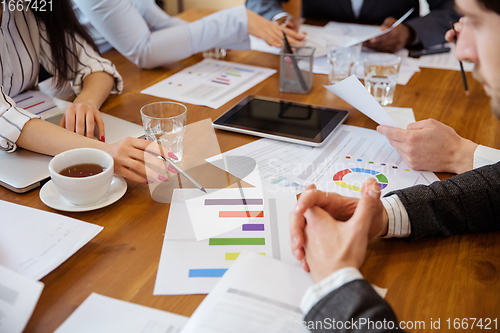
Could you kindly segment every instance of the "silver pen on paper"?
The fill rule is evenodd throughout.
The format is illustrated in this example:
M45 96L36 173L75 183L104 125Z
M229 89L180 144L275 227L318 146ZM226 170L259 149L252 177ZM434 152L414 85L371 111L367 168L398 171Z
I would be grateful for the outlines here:
M179 167L169 158L167 158L161 155L155 155L160 159L161 159L166 162L180 174L183 176L199 189L205 193L207 193L207 192L204 187L195 180Z

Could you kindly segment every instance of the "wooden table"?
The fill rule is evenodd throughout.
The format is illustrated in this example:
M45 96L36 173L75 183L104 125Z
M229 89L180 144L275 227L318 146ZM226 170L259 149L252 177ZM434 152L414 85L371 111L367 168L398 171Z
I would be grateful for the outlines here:
M54 212L103 226L104 230L85 246L60 266L41 280L46 286L25 332L52 332L93 292L151 307L189 316L204 299L205 295L177 296L152 296L169 209L169 205L156 202L151 198L147 185L128 182L128 190L124 197L113 205L95 211L80 213L64 213L48 208L39 200L39 188L21 196L0 187L0 199L47 211ZM372 283L388 289L387 298L401 321L425 321L428 331L430 319L440 319L443 328L448 318L497 318L500 313L500 233L483 234L427 239L409 243L402 240L375 240L369 247L362 273ZM489 102L481 87L468 72L470 96L465 97L459 72L427 69L422 69L421 73L416 73L407 85L397 87L393 106L412 107L418 120L434 118L452 126L460 135L482 144L500 148L499 121L490 113ZM124 94L109 97L102 111L141 125L139 110L142 105L162 99L140 94L141 90L203 59L199 54L165 68L152 70L140 70L114 50L104 54L114 62L125 81ZM313 89L307 96L279 93L279 76L276 74L245 93L273 97L300 102L346 109L351 112L346 124L375 129L375 123L323 88L327 81L327 75L315 75ZM247 51L230 51L225 60L279 69L279 56ZM238 100L236 99L217 110L188 104L188 123L208 118L216 119ZM217 130L217 135L222 152L256 140L252 137ZM189 20L205 15L207 11L190 11L183 16Z

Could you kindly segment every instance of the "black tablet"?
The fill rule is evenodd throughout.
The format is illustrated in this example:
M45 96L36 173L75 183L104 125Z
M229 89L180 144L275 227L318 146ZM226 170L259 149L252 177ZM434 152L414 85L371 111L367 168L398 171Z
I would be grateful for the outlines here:
M284 101L265 97L248 96L214 122L215 128L289 142L317 147L323 144L326 140L344 121L348 115L348 111Z

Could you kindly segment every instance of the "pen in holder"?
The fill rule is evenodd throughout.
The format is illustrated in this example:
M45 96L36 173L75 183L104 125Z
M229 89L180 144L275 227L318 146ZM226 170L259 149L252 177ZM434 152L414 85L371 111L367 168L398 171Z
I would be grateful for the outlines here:
M291 49L287 49L286 44L280 53L280 92L298 93L305 94L310 92L313 81L313 58L315 47L300 46L294 47L295 51L292 54Z

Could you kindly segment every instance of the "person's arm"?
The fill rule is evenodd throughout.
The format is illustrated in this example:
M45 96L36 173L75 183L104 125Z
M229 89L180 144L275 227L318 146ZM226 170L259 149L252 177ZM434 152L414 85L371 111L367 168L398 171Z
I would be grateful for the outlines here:
M266 34L262 30L277 31L277 27L268 25L270 22L255 21L259 18L249 18L250 14L243 6L239 6L220 11L196 21L186 24L178 24L164 29L160 29L159 17L155 13L154 20L149 27L148 15L142 16L138 9L134 7L130 1L114 0L75 0L76 5L92 24L114 48L141 68L154 68L187 58L193 54L213 48L250 49L249 33L266 38ZM100 10L93 10L96 4L100 4ZM295 32L291 31L292 37L299 37ZM172 18L164 17L166 21ZM268 42L275 39L269 39ZM152 27L157 30L153 31Z
M445 42L444 35L450 28L450 22L456 22L460 17L454 9L454 0L428 0L430 12L429 14L423 17L419 17L409 20L404 23L414 31L419 42L426 48Z

